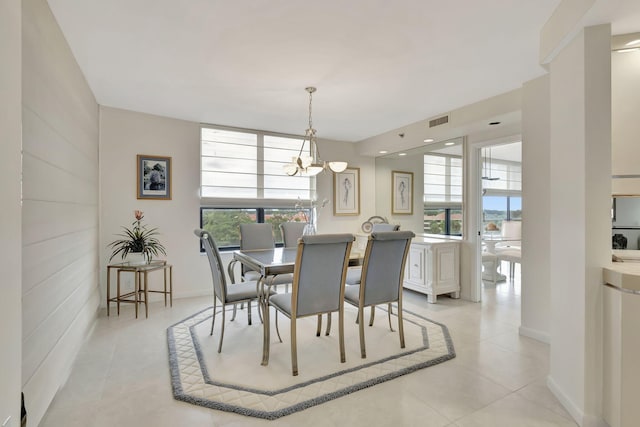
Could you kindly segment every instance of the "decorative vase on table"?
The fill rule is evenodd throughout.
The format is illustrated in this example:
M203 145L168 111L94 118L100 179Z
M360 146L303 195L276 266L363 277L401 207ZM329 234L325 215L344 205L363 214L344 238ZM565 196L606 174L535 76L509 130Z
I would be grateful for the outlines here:
M317 217L316 209L317 208L313 207L309 210L309 217L307 223L304 228L303 233L303 235L313 235L317 234L316 223L316 215Z

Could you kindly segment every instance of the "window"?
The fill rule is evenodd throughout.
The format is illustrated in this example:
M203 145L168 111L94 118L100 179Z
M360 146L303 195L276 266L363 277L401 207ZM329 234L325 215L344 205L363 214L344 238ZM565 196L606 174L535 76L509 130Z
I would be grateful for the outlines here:
M235 249L239 248L240 242L240 236L239 225L243 223L264 222L271 223L273 228L275 242L277 246L281 245L283 241L279 226L282 222L295 221L305 221L307 212L302 210L293 209L261 208L203 208L201 210L201 227L211 233L220 249Z
M491 166L491 177L500 179L494 180L483 180L483 226L485 230L488 224L492 222L500 229L503 220L521 220L522 216L521 177L522 179L521 163L499 159L492 159Z
M522 200L521 196L483 196L483 225L486 231L488 224L492 222L500 229L503 220L522 220Z
M290 177L284 173L283 165L290 162L292 157L297 157L302 143L302 137L274 135L263 132L237 129L202 126L201 134L201 227L211 233L220 249L239 248L239 224L249 222L269 222L273 224L276 242L282 242L279 227L280 222L298 220L303 221L306 213L294 206L301 200L306 206L315 194L315 178L306 176Z
M462 235L462 193L463 185L462 172L463 168L462 157L457 155L429 153L424 155L424 232L429 234L452 235Z

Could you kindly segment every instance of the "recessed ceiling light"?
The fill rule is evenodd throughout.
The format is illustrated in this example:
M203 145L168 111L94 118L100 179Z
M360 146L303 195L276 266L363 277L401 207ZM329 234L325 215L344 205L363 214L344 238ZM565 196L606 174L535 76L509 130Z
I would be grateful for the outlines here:
M488 124L492 126L494 125L498 125L502 123L499 121L493 121L495 122L491 122Z
M447 146L451 146L455 144L454 142L447 142L443 145Z
M433 140L435 139L427 138L429 139L424 139L424 141L422 142L429 143L435 141Z
M635 48L630 48L620 49L616 50L616 52L621 53L625 53L632 52L640 50L640 47L633 47Z
M379 151L379 154L386 154L389 152L386 150L383 150Z
M639 45L640 43L640 39L636 39L636 40L631 41L627 43L626 42L626 46L632 46Z
M397 155L401 156L405 156L408 154L406 153L400 153Z

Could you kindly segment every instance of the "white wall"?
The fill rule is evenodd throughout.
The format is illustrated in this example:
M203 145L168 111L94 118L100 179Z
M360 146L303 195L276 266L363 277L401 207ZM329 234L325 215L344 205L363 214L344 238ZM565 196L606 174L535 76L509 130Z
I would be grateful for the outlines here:
M133 211L137 209L144 211L146 224L159 228L161 241L167 249L167 260L173 265L174 297L179 298L211 294L211 276L205 256L199 253L199 244L192 231L200 226L199 212L200 206L199 192L200 178L200 124L196 123L105 107L100 107L101 228L100 232L101 300L104 306L106 297L106 268L111 252L107 247L123 225L128 226L133 222ZM318 229L319 233L344 232L357 233L361 223L375 211L374 168L373 158L359 158L355 153L353 144L333 141L320 140L321 158L350 161L350 167L360 167L361 214L357 216L333 216L332 203L318 210ZM167 156L172 157L172 200L138 200L136 196L136 154ZM333 200L333 174L326 172L317 176L318 201L326 198ZM150 275L151 287L160 286L161 275ZM231 260L231 253L223 253L223 259L225 263Z
M122 226L130 227L134 219L134 210L142 210L145 216L144 221L149 227L157 227L161 234L159 238L167 250L167 259L173 266L174 297L184 297L207 294L211 288L210 279L204 279L207 265L200 261L198 241L192 231L199 226L199 154L200 127L195 123L100 106L100 253L101 303L105 305L106 293L106 266L112 251L106 246L118 237ZM136 154L166 156L171 157L172 200L138 200L136 189ZM162 274L150 274L151 288L158 287L157 282L162 280Z
M3 202L0 224L0 234L3 243L0 247L0 276L2 280L0 295L0 340L2 347L0 354L0 365L2 369L0 376L0 425L10 416L14 426L19 425L21 380L20 370L22 345L21 344L22 313L21 298L21 251L17 250L22 246L20 208L21 141L21 2L17 0L9 0L0 2L0 89L0 159L0 198Z
M23 167L22 258L22 377L30 424L36 426L58 388L65 382L76 354L94 321L99 300L97 275L98 211L98 106L45 0L23 0L23 78L22 85Z
M551 236L550 231L550 193L551 189L550 168L550 145L549 76L547 75L526 83L523 87L522 154L523 208L524 216L522 234L523 244L522 253L521 274L522 288L520 333L548 343L550 331L550 261L549 257Z
M552 184L550 196L551 232L550 271L552 295L551 302L551 337L549 386L574 418L581 425L595 423L601 416L602 368L601 354L602 314L602 267L610 261L610 163L611 156L610 25L584 28L553 60L550 67L550 120L551 151L550 176ZM572 242L569 249L566 242Z

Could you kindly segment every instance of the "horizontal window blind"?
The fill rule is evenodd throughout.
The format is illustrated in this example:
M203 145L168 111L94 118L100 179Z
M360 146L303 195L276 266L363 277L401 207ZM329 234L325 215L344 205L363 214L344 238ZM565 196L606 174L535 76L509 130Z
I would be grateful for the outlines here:
M461 157L457 156L442 154L424 154L424 203L425 207L459 207L462 205L463 186L462 171L463 167Z
M298 199L311 201L315 188L315 178L307 176L297 176L291 177L285 174L283 165L290 162L292 157L298 156L302 138L298 137L271 135L264 132L203 126L201 130L201 202L202 206L269 207L292 206Z
M493 159L490 164L490 169L486 173L493 178L500 178L497 180L483 180L483 187L486 191L485 194L500 195L508 195L519 194L522 189L522 167L520 162L513 162L497 159Z

